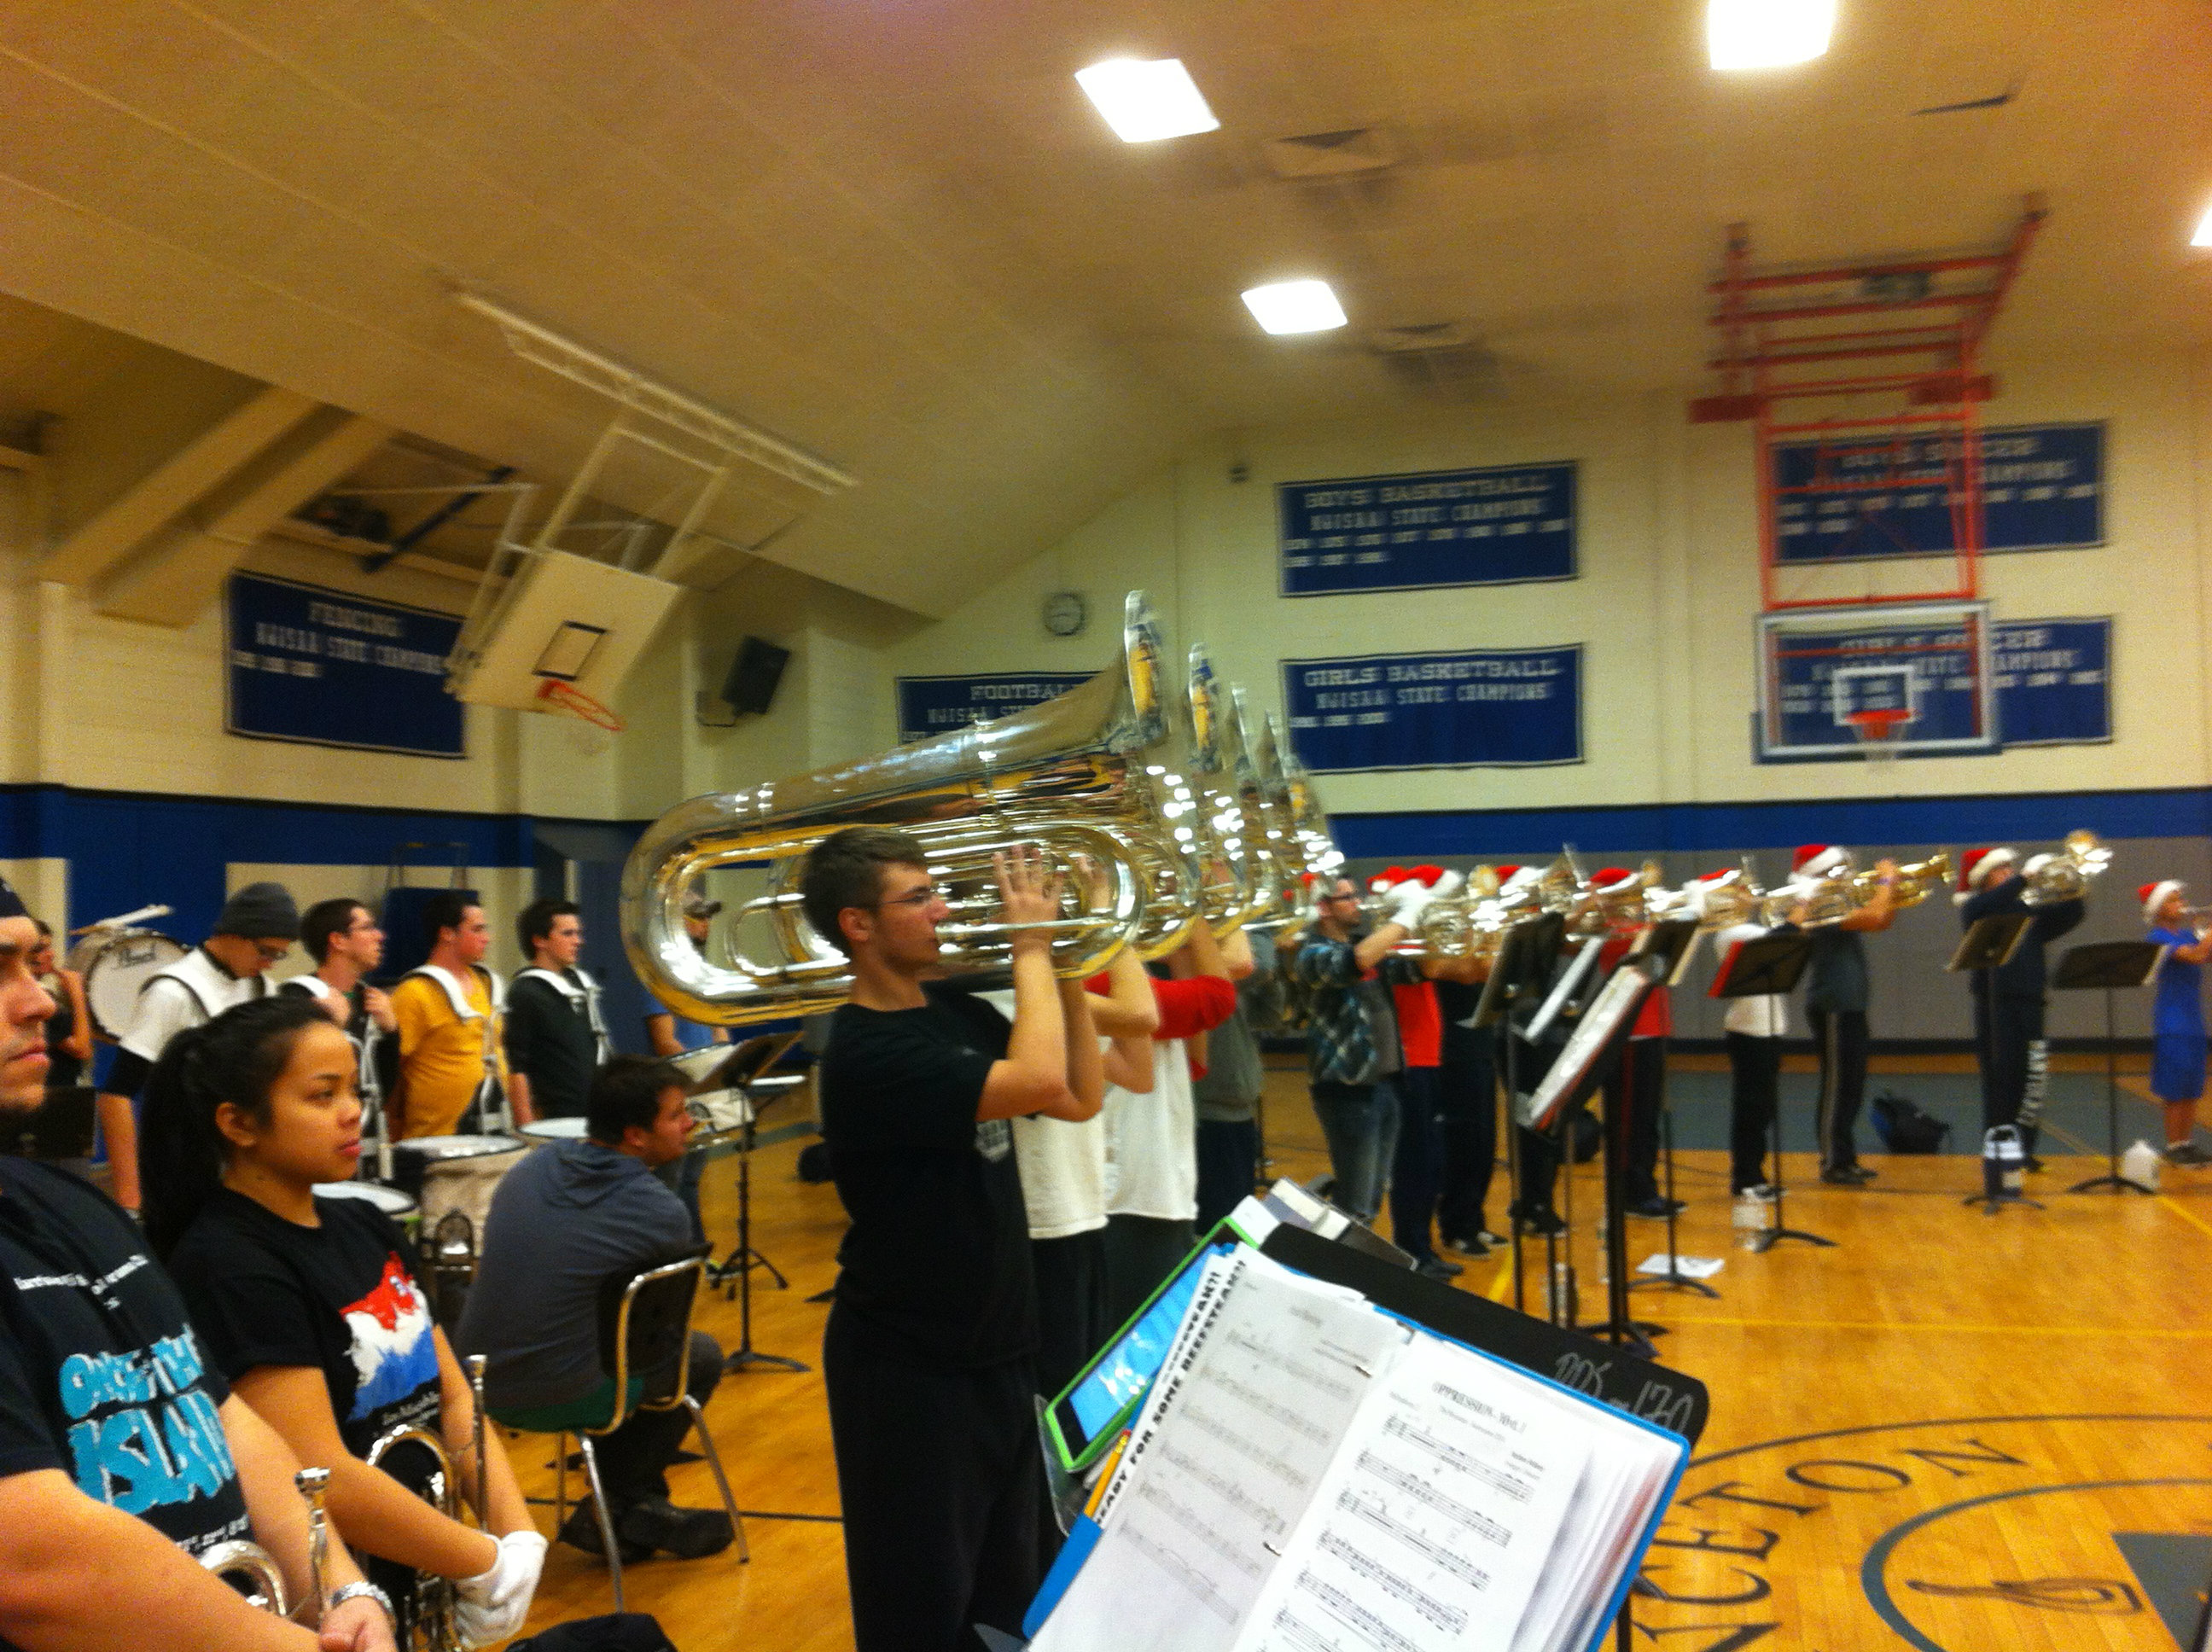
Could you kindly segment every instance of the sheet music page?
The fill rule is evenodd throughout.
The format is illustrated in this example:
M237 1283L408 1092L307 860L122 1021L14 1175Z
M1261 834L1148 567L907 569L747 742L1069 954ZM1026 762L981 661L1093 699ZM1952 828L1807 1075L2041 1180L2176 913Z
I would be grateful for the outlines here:
M1587 1462L1589 1449L1571 1403L1520 1378L1500 1363L1426 1334L1416 1338L1386 1382L1371 1391L1308 1516L1261 1596L1235 1652L1509 1652Z
M1588 1644L1597 1628L1597 1616L1612 1593L1686 1446L1679 1437L1658 1435L1604 1406L1592 1406L1583 1414L1593 1446L1591 1459L1563 1522L1563 1531L1514 1643L1514 1652L1571 1652Z
M1033 1652L1226 1652L1316 1492L1364 1398L1384 1377L1413 1333L1352 1293L1296 1273L1248 1251L1186 1369L1155 1388L1158 1405L1142 1455L1100 1516L1104 1534L1033 1643Z

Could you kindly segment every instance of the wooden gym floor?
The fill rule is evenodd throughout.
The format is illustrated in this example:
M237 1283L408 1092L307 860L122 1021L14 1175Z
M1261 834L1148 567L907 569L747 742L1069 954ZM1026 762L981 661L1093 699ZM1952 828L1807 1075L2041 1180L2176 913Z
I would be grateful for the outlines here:
M2029 1189L2046 1206L1985 1215L1959 1202L1979 1186L1973 1158L1867 1157L1881 1179L1860 1192L1818 1187L1809 1154L1789 1155L1788 1224L1836 1241L1832 1248L1788 1242L1763 1255L1732 1249L1724 1154L1705 1150L1677 1155L1682 1254L1725 1258L1712 1300L1674 1289L1636 1291L1634 1314L1664 1328L1659 1357L1709 1384L1712 1419L1644 1570L1634 1645L1665 1652L1835 1652L1900 1646L1956 1652L2001 1648L2172 1652L2212 1564L2212 1171L2167 1171L2158 1197L2064 1192L2104 1167L2086 1142L2045 1139L2050 1169ZM843 1218L833 1189L797 1181L794 1140L763 1149L754 1163L755 1246L788 1276L789 1290L756 1276L754 1345L807 1364L804 1375L763 1369L726 1376L708 1412L747 1521L752 1559L653 1560L626 1572L630 1609L654 1613L682 1652L835 1652L850 1647L835 1479L817 1364L825 1306L805 1299L832 1284ZM1274 1173L1304 1179L1327 1169L1300 1072L1285 1065L1270 1073L1267 1125ZM604 1567L556 1544L529 1628L612 1609ZM1577 1172L1575 1254L1586 1318L1601 1315L1595 1166ZM735 1232L734 1161L709 1167L705 1209L720 1247ZM550 1442L537 1436L509 1442L528 1491L551 1496ZM715 1493L704 1465L674 1471L677 1501L711 1506ZM1470 1260L1460 1287L1508 1296L1506 1265ZM1786 1128L1802 1139L1811 1094L1805 1078L1785 1079ZM2121 1139L2152 1133L2156 1120L2133 1078ZM1665 1248L1664 1224L1638 1220L1631 1227L1631 1264ZM702 1326L736 1346L738 1310L715 1297ZM1529 1245L1530 1305L1541 1307L1540 1244ZM1877 1072L1935 1072L1952 1064L1876 1062ZM1503 1227L1503 1173L1490 1200L1491 1226Z

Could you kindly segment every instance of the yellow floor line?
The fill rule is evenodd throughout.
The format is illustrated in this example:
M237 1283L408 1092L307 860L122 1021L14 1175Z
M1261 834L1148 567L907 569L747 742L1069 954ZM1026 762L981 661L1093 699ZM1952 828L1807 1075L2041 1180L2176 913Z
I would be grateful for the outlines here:
M1510 1293L1512 1271L1510 1260L1498 1265L1486 1293L1488 1299L1495 1303L1503 1303Z
M2209 1236L2212 1236L2212 1226L2191 1212L2169 1195L2160 1193L2158 1197L2158 1203L2179 1216L2187 1222Z
M1961 1334L1999 1334L2058 1337L2114 1337L2212 1340L2212 1328L2199 1330L2150 1329L2134 1326L2091 1327L2056 1327L1936 1322L1819 1321L1733 1318L1698 1315L1668 1319L1656 1312L1650 1316L1674 1330L1702 1326L1832 1331L1916 1332Z

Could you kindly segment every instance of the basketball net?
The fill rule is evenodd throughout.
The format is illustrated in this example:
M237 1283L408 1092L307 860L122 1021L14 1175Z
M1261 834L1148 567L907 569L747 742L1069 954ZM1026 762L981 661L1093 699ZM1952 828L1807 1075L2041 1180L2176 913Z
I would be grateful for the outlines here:
M545 702L545 709L574 717L611 734L625 731L626 720L601 702L569 683L555 677L544 678L538 690L538 698Z
M1900 708L1864 709L1845 714L1858 738L1861 754L1870 768L1886 771L1895 762L1902 744L1903 729L1914 720L1913 713Z

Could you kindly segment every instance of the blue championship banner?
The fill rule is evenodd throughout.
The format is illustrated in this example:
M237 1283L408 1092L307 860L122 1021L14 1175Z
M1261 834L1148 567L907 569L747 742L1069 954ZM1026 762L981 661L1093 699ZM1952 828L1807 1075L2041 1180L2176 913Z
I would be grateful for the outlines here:
M1917 717L1901 731L1900 756L1955 754L2028 745L2108 742L2111 738L2110 664L2111 619L2100 617L1993 622L1990 628L1994 730L1981 732L1968 633L1959 625L1867 626L1848 633L1802 634L1773 639L1771 665L1780 709L1778 734L1759 755L1769 760L1856 756L1859 737L1839 714L1853 708L1911 708Z
M1280 592L1286 597L1573 579L1577 574L1577 465L1568 462L1284 483L1277 488L1280 549Z
M463 624L458 616L395 604L268 576L235 574L228 580L228 731L242 737L447 758L465 757L463 704L446 691L446 664Z
M1833 562L1950 554L1955 549L1946 458L1955 458L1956 440L1948 435L1911 439L1783 445L1774 448L1774 483L1778 488L1809 488L1810 492L1777 495L1774 506L1778 561L1786 563ZM1985 552L2081 548L2104 544L2104 426L2100 423L1988 428L1979 434Z
M2106 617L1997 623L1992 627L1993 673L2001 738L2004 746L2109 743L2112 739L2111 649L2112 620Z
M963 676L902 677L896 680L901 743L937 736L975 723L985 721L1048 701L1088 680L1092 672L1009 672Z
M1583 761L1580 708L1582 648L1576 645L1550 648L1290 660L1281 663L1292 748L1310 769L1329 772L1571 764Z

